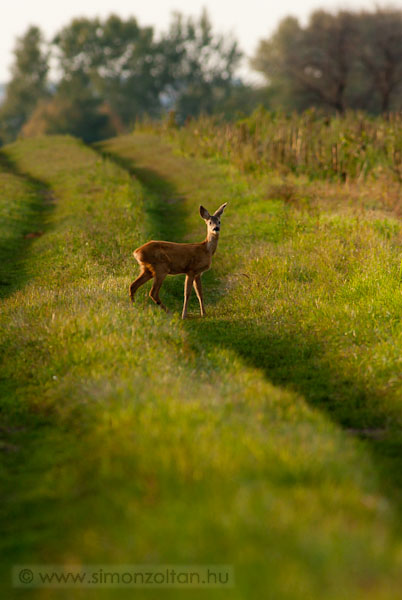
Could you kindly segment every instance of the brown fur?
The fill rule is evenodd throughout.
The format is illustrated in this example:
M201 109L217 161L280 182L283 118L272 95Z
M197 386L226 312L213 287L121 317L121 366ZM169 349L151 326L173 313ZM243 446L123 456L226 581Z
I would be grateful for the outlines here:
M149 295L156 304L167 310L159 296L159 291L166 276L184 273L187 275L185 282L185 295L182 318L187 317L187 306L193 285L200 304L201 315L205 316L201 279L201 274L210 268L213 254L215 253L218 243L220 227L220 217L226 205L226 202L211 216L205 208L200 207L200 213L207 225L207 237L202 243L183 244L163 241L151 241L136 249L133 254L140 266L141 270L140 274L130 287L130 297L132 301L138 288L150 279L154 277L154 282Z

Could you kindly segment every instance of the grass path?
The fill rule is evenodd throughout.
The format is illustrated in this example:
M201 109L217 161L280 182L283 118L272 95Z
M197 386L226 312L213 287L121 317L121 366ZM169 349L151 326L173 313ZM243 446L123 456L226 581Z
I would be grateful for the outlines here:
M0 151L0 183L2 194L0 202L0 297L4 297L10 294L21 285L29 276L25 269L24 258L29 253L29 247L33 239L41 236L44 232L46 216L52 207L53 199L51 192L45 184L31 176L19 172L18 166L11 160L7 154Z
M317 238L317 215L298 214L223 166L177 156L154 136L135 135L107 142L96 152L69 138L30 139L5 148L4 154L17 168L9 175L14 190L26 185L48 190L57 201L41 220L45 234L32 240L23 265L29 276L3 301L1 320L2 394L1 409L6 418L8 452L4 452L0 480L8 491L1 511L1 551L7 558L3 579L6 597L13 596L6 579L11 563L153 564L235 564L236 587L224 595L236 599L265 597L279 599L399 598L401 590L398 485L384 480L372 443L347 434L337 423L364 421L366 427L382 427L397 449L397 390L374 360L374 372L361 370L362 354L342 356L354 335L344 336L352 318L341 299L350 283L333 296L352 260L356 287L360 268L370 266L369 275L375 280L375 256L370 244L392 264L382 278L390 297L396 285L394 240L382 236L371 222L356 224L323 215ZM148 238L203 239L204 226L197 213L200 202L211 208L229 202L214 268L205 276L208 318L181 322L177 315L168 318L139 293L134 309L128 303L127 290L136 268L130 252ZM391 302L374 289L375 336L389 365L390 326L396 341L398 301ZM183 281L171 277L161 292L172 310L181 309ZM373 341L362 315L352 316L356 335L366 335L365 350L372 358ZM321 240L340 263L328 282L323 273L329 262ZM87 598L87 590L59 590L59 598ZM95 592L98 598L124 597L124 590ZM161 591L138 590L137 597L160 598ZM47 590L24 592L34 598L49 598ZM317 242L322 251L320 265L313 262ZM12 191L9 200L18 203L24 196ZM351 240L339 256L340 239ZM359 254L354 246L357 234L362 240ZM335 325L328 310L338 307ZM221 597L223 593L208 591L208 597ZM330 369L326 366L331 357L338 362ZM176 598L177 592L166 591L166 598ZM396 455L390 460L396 476ZM373 389L372 400L363 391ZM388 315L380 311L386 302Z

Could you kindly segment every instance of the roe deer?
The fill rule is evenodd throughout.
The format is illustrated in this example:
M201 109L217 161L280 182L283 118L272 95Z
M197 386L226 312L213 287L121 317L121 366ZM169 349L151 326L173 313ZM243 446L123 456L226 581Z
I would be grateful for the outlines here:
M183 320L187 315L187 307L193 284L199 301L201 316L205 316L201 280L201 274L210 268L213 255L217 247L220 229L220 217L228 203L223 203L212 216L204 207L200 206L200 216L205 220L207 227L207 237L202 243L177 243L162 241L151 241L136 249L133 254L142 269L140 274L130 287L130 297L132 301L136 290L153 277L154 282L149 294L152 300L166 311L168 310L161 301L159 296L159 292L166 275L186 274L184 293L184 302L182 314Z

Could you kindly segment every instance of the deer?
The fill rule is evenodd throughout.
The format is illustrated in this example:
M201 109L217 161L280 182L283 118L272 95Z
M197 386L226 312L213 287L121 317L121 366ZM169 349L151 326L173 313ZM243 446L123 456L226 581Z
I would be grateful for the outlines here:
M187 308L193 285L199 302L201 317L204 317L206 313L203 298L201 279L201 274L211 268L212 258L216 251L218 243L221 223L220 218L227 204L223 203L212 215L201 205L199 211L201 218L205 221L207 228L207 235L204 241L197 243L178 243L166 241L149 241L135 250L133 254L139 265L141 270L140 274L130 286L129 290L131 302L133 302L136 291L150 279L155 278L149 294L150 298L165 311L169 312L159 297L159 291L167 275L186 274L184 289L184 301L182 313L182 319L187 318Z

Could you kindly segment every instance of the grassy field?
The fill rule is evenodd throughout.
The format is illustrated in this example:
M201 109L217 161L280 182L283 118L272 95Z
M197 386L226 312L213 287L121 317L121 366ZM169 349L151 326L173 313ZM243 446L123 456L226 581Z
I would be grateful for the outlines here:
M324 179L334 181L364 180L370 173L380 177L385 173L388 189L394 179L400 184L402 180L402 118L399 113L376 117L353 111L331 117L314 109L310 109L302 114L294 113L290 114L268 111L260 107L247 117L224 123L220 118L206 116L188 120L184 127L177 128L174 111L164 122L145 120L137 125L137 129L168 133L178 147L188 154L206 157L218 156L228 160L243 172L266 173L267 169L286 174L306 175L311 179Z
M6 493L0 509L3 597L86 598L89 590L12 590L9 574L12 564L233 564L236 582L233 589L181 592L192 597L299 599L402 599L402 486L401 383L402 359L400 227L396 202L380 191L385 181L377 180L372 197L368 183L310 181L302 174L240 172L232 163L215 158L192 158L177 138L172 147L157 134L137 133L89 148L71 138L55 137L21 141L0 150L1 217L0 272L2 298L1 325L1 484ZM207 318L198 319L198 302L193 296L189 320L180 321L184 278L167 278L160 295L173 314L164 314L147 298L149 284L139 290L133 307L128 303L128 286L139 271L131 251L149 238L200 242L206 231L197 206L214 209L228 201L213 269L204 276ZM177 598L178 590L104 590L90 593L95 597Z

